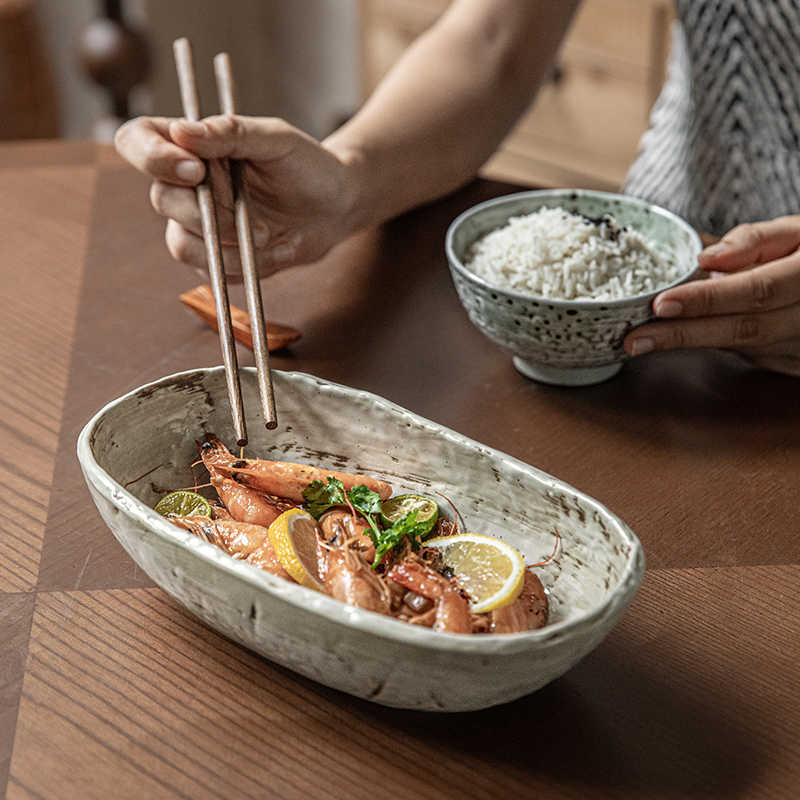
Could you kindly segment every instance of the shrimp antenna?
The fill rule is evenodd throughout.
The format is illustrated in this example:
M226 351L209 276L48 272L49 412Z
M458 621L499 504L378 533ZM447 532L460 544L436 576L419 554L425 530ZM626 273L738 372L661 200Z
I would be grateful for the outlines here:
M554 559L559 549L561 538L558 530L554 527L553 532L556 538L554 548L551 554L545 559L539 562L532 564L528 565L528 568L535 567L539 567L545 565Z
M463 518L460 512L449 498L441 492L434 490L435 493L444 498L453 510L457 523L460 522L461 532L466 532L466 527Z

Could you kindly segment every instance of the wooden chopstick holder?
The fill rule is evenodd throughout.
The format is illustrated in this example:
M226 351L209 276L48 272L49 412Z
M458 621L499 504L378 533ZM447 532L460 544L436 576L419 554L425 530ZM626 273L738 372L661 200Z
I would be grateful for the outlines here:
M211 287L207 285L200 285L191 290L181 294L179 298L184 305L193 311L213 329L218 331L218 321ZM301 337L300 331L289 326L274 322L266 322L266 331L268 347L270 353L287 346ZM250 318L248 312L230 303L230 311L234 338L248 348L253 350L253 338Z

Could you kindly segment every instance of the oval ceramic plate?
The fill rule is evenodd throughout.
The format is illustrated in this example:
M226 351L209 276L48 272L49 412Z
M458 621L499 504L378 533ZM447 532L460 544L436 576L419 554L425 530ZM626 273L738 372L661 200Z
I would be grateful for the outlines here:
M520 550L528 563L539 561L552 552L556 527L562 540L557 557L537 571L549 594L552 618L543 630L519 634L469 636L439 633L342 604L332 598L279 579L233 558L157 515L151 508L162 493L194 483L189 465L197 458L196 442L207 431L233 442L223 369L219 367L175 374L136 390L107 405L82 429L77 453L91 494L110 530L140 567L160 586L216 630L272 660L324 684L384 705L442 711L473 710L509 701L533 691L561 675L603 639L635 594L643 574L644 558L639 540L625 524L593 499L541 471L422 418L372 394L330 383L306 374L273 372L280 427L268 432L257 419L248 419L248 456L300 462L376 476L392 483L394 493L444 494L456 504L470 530L503 538ZM241 370L245 408L258 408L255 371Z

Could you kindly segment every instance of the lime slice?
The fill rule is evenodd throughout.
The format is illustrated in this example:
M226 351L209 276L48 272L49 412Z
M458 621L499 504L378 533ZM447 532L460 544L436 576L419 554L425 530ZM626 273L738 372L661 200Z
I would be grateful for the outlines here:
M436 502L423 496L412 494L406 494L393 497L383 502L381 515L384 525L389 527L412 511L417 511L416 523L420 528L420 535L425 536L432 530L438 520L439 510Z
M316 520L307 512L298 508L293 508L284 512L271 523L268 529L268 533L271 544L283 567L296 582L308 588L324 592L324 588L320 582L316 551Z
M170 515L183 516L201 516L212 517L212 509L208 500L199 494L188 490L178 490L165 495L159 500L154 509L159 514L166 517Z
M437 538L425 541L425 547L437 549L441 555L443 563L452 570L460 586L470 595L472 613L483 613L511 604L519 595L523 586L525 567L522 556L516 549L497 538L470 533Z

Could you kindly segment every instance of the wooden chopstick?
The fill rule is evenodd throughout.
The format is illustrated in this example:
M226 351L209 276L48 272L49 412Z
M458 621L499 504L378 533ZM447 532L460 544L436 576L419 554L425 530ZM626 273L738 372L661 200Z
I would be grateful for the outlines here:
M211 171L206 163L206 176L197 188L197 201L200 207L200 220L202 224L208 270L219 322L219 335L233 421L233 427L237 443L241 448L247 444L247 428L244 421L244 407L242 403L242 389L239 383L239 368L231 325L231 314L219 233L213 187L211 181ZM176 39L172 46L181 94L184 117L191 122L200 122L200 105L192 60L192 47L186 38Z
M253 336L253 349L256 365L260 399L266 427L271 430L277 427L277 419L269 360L269 354L263 307L248 208L248 199L243 166L239 159L229 159L232 183L235 223L246 298ZM235 115L235 88L232 69L228 53L222 52L213 59L218 92L222 113L228 115Z
M206 174L202 183L197 186L196 192L201 215L201 222L212 288L214 295L217 318L219 322L219 333L228 392L237 444L243 448L247 443L247 435L238 370L238 363L232 329L226 281L209 165L206 163ZM200 110L190 42L185 38L181 38L172 43L184 114L187 120L197 123L200 119Z

